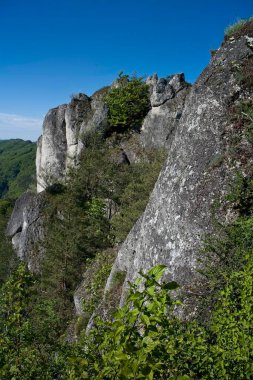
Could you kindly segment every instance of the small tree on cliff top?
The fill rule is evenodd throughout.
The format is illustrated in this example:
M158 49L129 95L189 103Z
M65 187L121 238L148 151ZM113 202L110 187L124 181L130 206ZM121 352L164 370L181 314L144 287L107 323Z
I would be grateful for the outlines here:
M117 87L111 88L105 98L105 101L109 109L108 120L111 128L116 130L139 129L144 118L148 111L150 106L149 95L149 89L148 84L144 83L143 78L137 78L136 76L130 77L121 73L117 81Z

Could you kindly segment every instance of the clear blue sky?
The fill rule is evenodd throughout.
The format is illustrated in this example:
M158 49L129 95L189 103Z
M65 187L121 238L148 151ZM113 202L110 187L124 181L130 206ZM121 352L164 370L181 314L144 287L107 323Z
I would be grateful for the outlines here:
M48 109L69 101L70 95L75 92L84 92L89 95L100 87L111 83L120 71L131 74L135 72L139 75L149 75L156 72L160 77L179 72L184 72L188 81L193 82L210 60L210 50L218 47L222 41L225 27L241 18L247 18L253 15L253 0L214 0L210 1L160 0L0 0L0 139L17 137L27 139L36 140L41 132L42 119Z

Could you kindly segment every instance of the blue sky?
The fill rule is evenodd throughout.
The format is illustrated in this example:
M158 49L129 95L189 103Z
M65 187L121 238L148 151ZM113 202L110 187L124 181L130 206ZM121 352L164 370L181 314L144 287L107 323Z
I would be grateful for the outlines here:
M247 18L253 15L253 0L214 0L210 1L162 0L10 0L0 0L0 139L17 138L36 140L41 133L42 121L48 109L69 101L70 95L76 92L83 92L89 95L102 86L110 84L120 71L131 74L135 72L139 75L150 75L156 72L160 77L179 72L184 72L188 81L194 82L210 59L210 50L218 47L223 39L224 29L241 18Z

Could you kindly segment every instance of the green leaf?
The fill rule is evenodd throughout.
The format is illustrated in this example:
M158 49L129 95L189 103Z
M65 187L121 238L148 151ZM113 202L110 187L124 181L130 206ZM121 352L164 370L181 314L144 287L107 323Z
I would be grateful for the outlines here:
M147 315L141 315L141 321L147 326L151 325L150 324L150 321Z
M158 265L157 265L148 271L148 275L154 277L156 281L160 279L164 273L166 268L166 266L161 264L160 264Z

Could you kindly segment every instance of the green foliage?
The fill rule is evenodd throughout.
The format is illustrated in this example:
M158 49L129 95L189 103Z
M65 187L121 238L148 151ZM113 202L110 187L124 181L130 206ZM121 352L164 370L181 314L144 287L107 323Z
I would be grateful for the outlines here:
M104 142L101 137L90 134L78 171L69 174L69 181L66 186L51 187L47 193L46 225L48 226L42 272L37 279L30 275L22 263L6 282L9 266L0 265L0 278L3 284L0 290L0 378L4 380L55 379L172 379L233 380L253 378L253 340L252 327L253 319L253 185L252 178L239 175L227 201L238 218L226 226L217 222L219 229L215 238L211 237L205 247L205 260L210 263L205 271L208 292L203 301L210 311L207 319L200 316L196 321L181 321L172 312L181 307L177 297L177 283L162 281L166 269L162 264L154 267L129 286L129 292L125 305L115 311L112 317L107 314L107 320L97 317L93 328L88 336L83 333L88 319L102 299L104 286L114 258L113 245L122 241L144 209L160 169L164 156L158 152L148 155L145 160L129 165L119 165L116 160L118 149L112 138ZM64 340L64 334L72 317L73 293L82 280L83 286L82 292L84 316L78 319L75 326L76 335L81 337L77 343L69 344ZM0 233L2 238L12 203L4 199L0 201ZM248 140L252 115L248 103L241 105L241 114L245 113L243 134ZM115 294L106 294L105 302L116 296L125 278L125 272L118 272L114 279ZM108 199L116 204L115 215L107 217ZM0 249L1 258L11 256L8 250L8 243L3 242Z
M124 240L133 226L145 209L151 192L155 184L165 158L165 151L157 151L150 154L149 161L143 161L129 167L124 168L120 174L119 172L118 180L121 184L121 190L118 194L116 201L119 206L119 211L112 217L112 225L116 242L120 242Z
M74 380L91 378L102 379L223 379L231 380L242 379L251 379L253 374L253 358L252 349L253 339L252 328L253 304L252 299L253 263L252 254L245 258L247 263L241 271L234 272L227 280L224 290L220 292L219 297L210 325L201 326L196 322L182 322L170 314L177 303L168 293L178 288L175 282L163 283L160 280L165 268L162 264L152 268L147 274L141 273L144 283L139 278L134 284L130 284L130 290L125 306L118 310L111 321L105 322L98 318L94 329L74 349L65 370L65 379L70 378Z
M16 261L15 259L15 255L13 251L11 243L5 234L6 227L12 211L13 203L10 201L4 199L0 199L0 287L4 280L9 277L11 271L15 266Z
M25 265L20 265L16 272L10 278L2 288L0 296L0 375L1 379L32 379L37 371L39 362L37 349L32 347L32 332L28 315L28 305L27 300L30 295L30 291L32 280L31 276L26 270Z
M29 141L18 140L0 140L0 198L4 197L7 198L15 199L23 193L31 184L34 180L35 174L35 166L36 144Z
M111 264L106 260L107 265L100 271L96 266L96 261L101 259L115 243L123 240L144 209L163 162L165 156L159 152L149 153L148 160L130 165L119 165L114 158L118 153L118 148L110 139L103 141L99 135L90 133L86 142L86 146L78 169L69 174L69 180L66 187L61 186L59 191L49 188L47 192L48 205L46 214L45 225L47 226L44 258L42 264L42 274L41 279L44 290L44 295L55 300L58 315L63 317L63 325L72 316L72 299L74 290L82 280L82 273L89 270L88 263L96 257L94 262L95 270L95 277L89 274L91 288L95 288L97 295L90 289L93 295L87 298L85 309L87 315L94 310L102 291L105 278ZM114 204L118 212L111 218L110 201Z
M235 77L237 82L242 88L246 88L249 91L253 89L253 60L252 56L245 60L244 60L242 64L238 64L235 60L231 62L233 71L235 73Z
M244 26L246 22L246 20L241 19L239 20L234 24L229 26L225 29L225 35L229 37L230 37L236 32L242 29L243 25Z
M165 329L167 333L171 326L171 322L167 317L167 313L174 303L168 294L168 290L173 290L178 286L174 283L159 284L159 281L166 268L163 266L158 266L150 270L148 274L141 274L144 279L144 287L143 291L139 290L140 280L138 279L134 284L130 284L130 290L126 305L115 313L112 321L105 322L100 319L96 319L96 327L90 334L87 341L80 343L85 347L86 355L86 360L81 365L81 358L72 358L66 372L71 375L71 379L97 378L95 379L137 379L141 378L148 379L152 379L155 372L160 370L162 366L161 359L161 352L164 347L162 343L165 339L167 343L169 337L165 335Z
M245 254L252 251L253 247L253 183L251 178L238 174L229 194L226 198L229 206L238 216L235 220L230 223L223 224L216 221L216 236L211 235L206 240L200 259L202 262L204 269L202 274L206 276L206 294L202 301L203 315L201 311L201 319L210 318L210 313L206 316L207 311L212 309L217 300L219 292L225 287L228 278L235 272L242 269L246 263Z
M229 197L230 205L236 209L240 217L228 225L220 225L219 238L212 238L205 247L210 256L210 265L205 272L208 280L209 294L205 299L206 305L212 312L206 322L187 322L179 320L171 314L177 303L167 292L177 286L173 283L161 284L160 277L166 269L162 266L154 267L147 274L141 273L144 283L139 280L134 284L129 284L130 290L125 306L117 311L110 321L105 322L98 318L94 329L73 351L66 370L66 378L79 379L91 378L106 379L139 379L144 378L151 379L178 378L195 379L251 379L253 375L253 359L252 348L253 342L252 325L253 305L252 301L253 283L253 247L252 186L251 179L239 176Z
M57 329L57 321L50 305L40 304L33 295L34 281L22 264L2 289L0 296L1 313L0 326L0 371L1 379L70 379L74 380L85 379L198 379L224 379L228 380L251 379L253 372L253 356L252 352L253 336L252 332L253 300L253 258L252 251L245 255L245 265L241 270L237 270L227 277L225 286L219 295L210 324L203 327L196 322L181 321L171 314L174 308L180 306L173 293L179 286L174 282L161 282L166 266L160 265L153 268L147 273L140 273L142 278L137 279L134 284L129 284L129 292L126 303L122 308L118 309L111 320L107 321L97 318L93 330L76 344L61 343L52 333Z
M82 286L83 310L84 315L83 328L85 327L89 319L103 297L104 288L112 267L113 262L115 258L115 253L111 248L102 252L98 252L94 259L87 260L85 271L85 277Z
M232 273L227 280L225 288L220 293L217 305L212 320L211 330L215 337L215 341L212 347L212 350L215 364L214 371L216 378L229 379L252 379L253 373L253 336L252 332L253 318L253 251L249 251L247 255L244 257L245 265L241 270L237 270Z
M119 132L128 129L139 129L143 119L147 113L150 107L149 98L149 87L143 82L142 78L138 78L134 76L130 79L128 75L123 75L121 73L117 82L117 86L110 89L104 99L109 109L109 113L108 120L111 128Z
M1 289L0 294L0 378L3 380L10 380L55 379L57 374L60 372L59 362L56 356L56 352L60 349L59 339L59 321L54 312L52 301L40 303L36 289L37 280L28 272L24 264L20 264Z
M228 196L227 195L227 200L232 203L233 207L233 208L237 210L240 216L249 216L253 214L253 179L249 177L243 176L242 174L238 173L232 189Z

